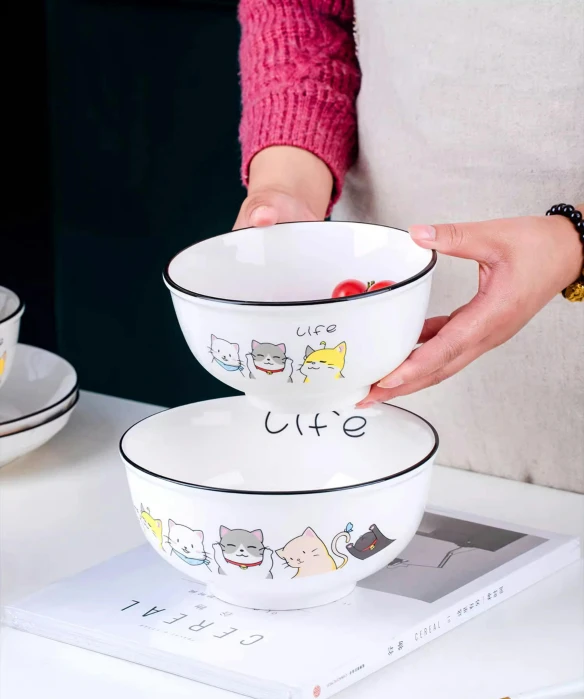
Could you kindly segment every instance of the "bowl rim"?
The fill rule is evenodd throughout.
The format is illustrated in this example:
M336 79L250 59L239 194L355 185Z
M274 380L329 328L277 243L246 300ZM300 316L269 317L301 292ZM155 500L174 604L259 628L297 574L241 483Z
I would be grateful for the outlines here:
M67 409L54 415L44 422L24 428L24 429L8 433L9 434L0 435L0 440L18 436L25 433L48 425L60 418L67 416L77 405L80 399L80 392L78 391L74 401Z
M25 309L25 304L16 293L11 289L0 285L0 289L8 292L13 295L16 299L17 303L17 308L11 313L4 318L0 319L0 325L14 319L23 313Z
M354 295L346 297L296 301L250 301L235 299L228 299L204 294L184 288L173 280L170 275L170 267L175 260L186 251L198 245L214 238L218 238L242 231L255 229L255 227L246 227L208 238L183 248L170 259L163 270L163 280L169 288L191 297L207 301L241 306L266 307L310 306L344 302L378 296L409 285L430 273L437 263L437 253L435 249L430 250L431 258L428 264L421 270L414 275L383 289ZM408 234L405 230L397 227L381 224L356 221L296 221L273 224L274 226L287 225L298 223L318 225L331 223L364 225L371 226L399 231Z
M4 421L0 421L0 427L8 425L40 415L43 413L55 408L73 396L80 388L78 376L74 367L66 359L47 350L23 343L17 343L15 356L18 356L18 347L24 347L36 350L40 350L46 353L54 355L70 366L75 377L75 382L73 386L66 395L47 406L35 411L19 417Z
M396 473L369 481L350 485L328 488L293 491L262 491L227 488L190 483L155 473L133 461L125 452L123 446L124 439L132 429L147 420L175 408L168 408L141 419L125 431L119 441L119 453L125 464L151 477L174 484L200 490L231 494L262 496L290 496L322 494L352 490L384 483L410 473L420 468L434 457L439 447L439 436L437 431L429 421L413 412L402 407L385 402L379 404L400 410L413 416L425 423L430 429L434 437L434 445L428 454L416 463Z

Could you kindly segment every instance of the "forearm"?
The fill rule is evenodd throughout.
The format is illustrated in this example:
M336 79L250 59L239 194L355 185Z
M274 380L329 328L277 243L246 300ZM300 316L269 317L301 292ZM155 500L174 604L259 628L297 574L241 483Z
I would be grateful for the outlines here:
M344 176L356 154L356 129L355 102L360 80L352 33L353 10L351 0L241 0L239 14L242 30L240 57L243 110L240 131L242 150L242 175L244 182L254 188L265 183L265 165L273 160L280 169L273 173L275 179L285 180L282 184L296 187L302 177L310 176L314 180L320 199L325 180L321 166L310 158L301 159L297 154L271 153L260 158L256 155L270 146L292 146L309 152L325 164L330 174L329 200L339 196Z

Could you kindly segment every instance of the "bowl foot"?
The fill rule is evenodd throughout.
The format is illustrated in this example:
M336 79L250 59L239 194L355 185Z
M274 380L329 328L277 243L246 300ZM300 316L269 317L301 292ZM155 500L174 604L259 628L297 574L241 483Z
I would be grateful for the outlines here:
M246 591L239 591L233 592L224 588L220 585L208 584L207 590L218 599L228 604L251 609L278 611L287 611L311 608L321 606L335 602L349 595L354 591L356 584L352 583L343 586L318 592L309 593L305 591L299 594L286 594L283 598L281 593L277 595L266 594L264 589L256 592Z
M306 395L274 396L265 397L260 395L246 394L247 399L255 407L261 410L278 414L299 415L351 410L368 395L370 387L366 386L346 394L312 394L307 392Z

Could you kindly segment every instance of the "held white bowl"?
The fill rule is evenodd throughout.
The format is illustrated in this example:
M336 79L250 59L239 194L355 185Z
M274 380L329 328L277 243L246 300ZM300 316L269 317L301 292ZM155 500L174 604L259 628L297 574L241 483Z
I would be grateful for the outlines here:
M78 388L77 374L69 362L46 350L18 343L15 350L15 356L10 377L5 383L0 398L0 436L15 433L47 421L52 417L62 412L74 402Z
M187 248L172 259L164 272L164 280L170 291L180 326L192 353L209 372L228 385L245 393L257 407L278 412L305 413L351 407L366 396L371 386L403 362L417 342L426 314L436 253L416 246L406 231L364 223L318 222L281 224L272 227L244 229L213 238ZM397 282L388 289L341 299L330 298L335 285L347 278Z
M390 564L412 539L423 516L439 436L424 419L397 407L382 405L374 408L298 416L267 413L249 405L243 396L193 404L155 414L130 428L121 439L120 452L126 468L133 504L147 540L166 561L188 576L207 585L218 598L240 606L272 610L304 608L332 602L350 593L357 582Z
M25 309L24 305L16 294L10 290L4 287L0 287L0 388L3 387L10 373L14 360L15 348L17 344L21 319Z
M77 392L73 403L62 411L53 416L44 423L30 427L15 433L0 436L0 468L13 461L37 449L45 444L64 428L68 422L78 401L79 395Z

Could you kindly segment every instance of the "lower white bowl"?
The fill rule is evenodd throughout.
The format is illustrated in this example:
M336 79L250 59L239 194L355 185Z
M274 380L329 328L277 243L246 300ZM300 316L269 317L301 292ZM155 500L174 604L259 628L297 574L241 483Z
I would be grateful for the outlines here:
M134 506L146 537L158 553L181 573L209 586L213 594L226 602L246 607L277 610L305 608L330 603L350 593L358 581L389 565L410 542L423 516L438 439L435 429L420 417L394 406L382 405L370 409L305 416L274 416L251 406L242 396L184 406L151 416L128 430L120 443Z
M16 433L0 436L0 468L15 460L41 447L51 439L66 426L78 401L79 396L77 393L74 402L58 414L53 416L47 421L41 424L30 427Z

